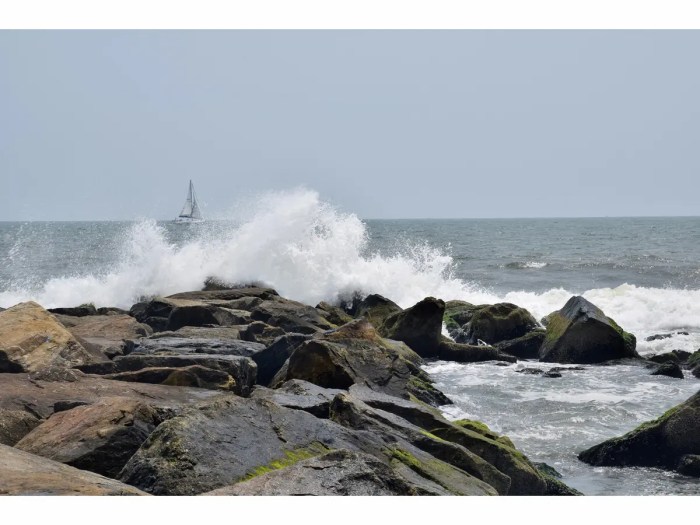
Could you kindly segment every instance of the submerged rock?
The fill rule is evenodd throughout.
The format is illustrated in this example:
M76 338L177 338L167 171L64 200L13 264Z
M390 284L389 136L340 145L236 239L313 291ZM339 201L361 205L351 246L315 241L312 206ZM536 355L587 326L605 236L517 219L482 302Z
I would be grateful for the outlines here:
M640 358L635 350L636 340L633 335L623 331L612 319L608 317L597 307L582 297L578 296L571 298L561 310L549 315L545 339L540 349L540 360L547 362L572 363L595 363L624 358Z
M651 375L661 375L670 377L674 378L683 379L684 377L683 373L680 367L677 363L673 362L665 362L658 367Z
M636 466L655 467L675 470L682 468L681 461L685 455L700 455L700 391L686 401L668 411L658 419L643 424L634 430L620 437L611 439L585 450L577 456L580 460L592 465L613 466Z

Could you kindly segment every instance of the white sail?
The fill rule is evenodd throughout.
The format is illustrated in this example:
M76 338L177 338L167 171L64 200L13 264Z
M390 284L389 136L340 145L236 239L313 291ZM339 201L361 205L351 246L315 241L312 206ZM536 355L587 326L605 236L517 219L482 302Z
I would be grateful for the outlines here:
M197 222L203 220L201 212L197 203L192 181L190 180L187 197L184 205L176 222Z

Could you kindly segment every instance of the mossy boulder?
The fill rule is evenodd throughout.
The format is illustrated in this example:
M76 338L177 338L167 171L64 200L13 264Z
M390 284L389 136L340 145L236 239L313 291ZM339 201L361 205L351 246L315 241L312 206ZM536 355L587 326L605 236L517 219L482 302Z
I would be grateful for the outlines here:
M421 357L437 357L439 350L439 345L443 339L441 334L443 317L445 310L445 301L431 297L427 297L410 308L393 314L385 319L378 331L383 337L404 342Z
M403 310L394 302L387 298L378 294L371 294L364 297L359 295L355 295L352 300L341 305L348 313L355 318L365 317L377 330L389 316Z
M533 316L525 309L510 303L499 303L497 304L483 306L474 310L468 323L463 326L464 332L464 341L457 341L469 344L477 344L479 340L491 345L501 342L518 338L539 327L539 325Z
M448 331L453 338L459 337L463 332L463 328L471 319L476 310L483 307L483 305L479 306L463 301L455 300L445 301L445 308L443 320Z
M592 465L613 466L634 466L655 467L673 470L678 469L684 455L700 455L700 391L686 401L668 411L658 419L643 424L634 430L620 437L610 439L581 452L578 456L580 460Z
M539 352L540 361L564 363L599 363L615 359L630 358L640 358L635 349L636 341L634 335L627 333L613 320L605 315L599 308L582 297L577 296L569 299L563 308L549 316L545 337Z
M368 320L361 318L302 343L293 352L287 361L270 383L274 388L291 379L301 379L325 388L347 389L352 385L358 383L388 394L406 398L412 395L428 403L432 402L438 392L432 385L430 379L426 373L420 369L421 358L403 343L380 337Z
M679 379L683 379L684 377L683 373L678 363L674 362L665 362L660 365L651 375L659 375L666 376Z

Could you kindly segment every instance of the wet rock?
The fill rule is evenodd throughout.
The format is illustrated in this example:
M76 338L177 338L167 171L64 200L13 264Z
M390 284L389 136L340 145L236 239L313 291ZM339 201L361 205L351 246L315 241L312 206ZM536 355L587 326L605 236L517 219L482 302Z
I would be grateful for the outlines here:
M305 341L309 340L311 336L303 334L285 334L275 339L271 345L251 356L258 366L257 383L265 386L269 385L273 378L280 370L296 348Z
M546 496L582 496L583 494L579 491L568 486L561 482L561 474L552 467L544 463L534 463L541 476L545 479L547 486Z
M519 359L539 359L539 350L545 338L545 331L540 329L536 329L521 337L514 339L499 342L493 345L498 351L514 356Z
M325 388L347 389L355 383L364 384L374 389L393 395L406 398L413 395L429 404L439 392L433 387L427 374L420 369L421 358L403 343L382 338L366 319L361 318L303 343L295 349L288 360L270 383L273 387L291 379L301 379Z
M234 378L224 371L213 369L198 365L193 365L180 368L167 367L153 368L145 368L138 370L104 375L106 379L121 381L168 385L173 386L192 387L235 392L240 391Z
M394 314L401 312L403 310L396 303L378 294L371 294L353 304L350 311L355 318L365 317L376 329L379 329L386 319Z
M316 307L320 315L325 318L328 322L338 326L351 322L353 318L341 308L322 301Z
M687 454L681 457L676 470L681 474L694 477L700 477L700 455Z
M169 314L167 324L168 330L174 331L186 326L194 327L211 326L228 326L248 324L252 321L251 314L244 310L239 310L227 308L210 304L191 304L174 307Z
M238 356L201 354L171 355L155 354L151 355L133 353L125 356L118 356L110 363L85 366L79 368L86 373L103 375L137 371L147 368L183 368L198 365L205 368L223 371L232 377L235 381L234 392L239 395L247 396L255 383L257 366L250 358Z
M663 468L673 470L677 469L683 456L700 454L700 391L686 401L668 411L658 419L643 424L634 430L620 437L610 439L581 452L578 457L581 461L598 466L638 466Z
M109 315L95 315L80 317L75 317L63 315L57 315L58 320L84 345L103 353L111 358L124 353L125 340L131 340L151 335L153 331L151 327L138 321L129 315L117 314Z
M649 361L651 361L655 363L662 364L666 362L674 362L680 364L686 363L690 357L692 353L681 350L671 350L673 351L646 357Z
M115 477L128 460L160 422L161 418L156 410L148 404L128 398L105 398L92 404L53 414L49 419L39 425L17 443L15 447L30 453L109 477Z
M649 342L659 340L661 340L673 337L675 335L689 335L689 333L684 331L677 331L679 332L672 333L656 334L645 338L645 341Z
M4 445L0 445L0 495L119 495L146 495L141 491L135 488L91 472L85 471Z
M321 316L315 308L298 302L279 298L279 299L265 301L254 307L251 313L251 318L256 321L261 321L267 324L280 328L286 332L293 333L313 334L336 327Z
M284 469L271 471L243 482L207 493L204 495L263 495L267 496L278 495L351 496L431 495L447 495L451 493L436 484L428 488L411 482L401 476L389 466L368 454L343 450L337 450L304 460Z
M633 335L623 331L615 322L594 305L579 295L570 299L562 309L551 315L546 330L546 337L540 349L540 360L547 362L572 363L598 363L615 359L639 357L635 350L636 341Z
M500 342L519 338L540 326L528 311L511 303L499 303L497 304L484 306L475 310L469 321L464 327L464 343L475 344L480 340L492 345Z
M271 300L279 297L278 293L273 289L264 287L252 286L244 286L246 287L229 288L221 290L209 290L185 292L175 294L168 296L168 299L197 301L201 302L222 301L232 301L247 298L256 298L264 300Z
M516 373L520 373L528 375L540 375L544 374L544 370L537 368L533 368L528 367L516 370Z
M445 312L443 317L443 321L449 334L458 342L465 342L463 328L471 319L476 310L485 306L484 304L479 306L463 301L452 300L445 303Z
M684 377L683 373L680 367L677 363L673 362L665 362L658 367L651 375L661 375L670 377L674 378L683 379Z
M257 342L267 346L271 345L278 338L288 333L280 327L272 326L260 321L256 321L241 329L241 339L248 341Z
M542 377L551 378L558 378L562 377L562 374L558 371L554 370L550 370L546 372L545 372Z
M106 360L105 356L97 356L87 351L66 328L59 323L55 317L35 302L27 302L19 304L0 313L0 372L35 372L45 368L58 367L64 368Z
M390 315L378 330L379 334L386 338L406 343L412 350L422 357L436 357L439 352L439 346L443 339L441 332L445 305L444 301L432 297L428 297L408 309Z
M21 439L38 425L40 421L35 415L23 410L9 410L0 408L0 444L4 445L13 446Z
M97 310L93 304L89 303L90 304L84 304L76 307L62 308L56 308L48 309L49 312L53 314L57 314L69 316L81 317L97 315L98 314Z
M438 352L437 356L439 359L458 362L480 362L498 360L496 361L516 362L518 358L502 352L496 348L486 345L476 345L462 344L449 341L441 341L438 346Z
M270 389L262 387L256 387L250 397L253 399L265 399L273 402L280 406L299 410L303 410L317 417L327 419L329 415L330 404L335 396L343 390L323 388L306 381L294 379L286 382L276 389Z

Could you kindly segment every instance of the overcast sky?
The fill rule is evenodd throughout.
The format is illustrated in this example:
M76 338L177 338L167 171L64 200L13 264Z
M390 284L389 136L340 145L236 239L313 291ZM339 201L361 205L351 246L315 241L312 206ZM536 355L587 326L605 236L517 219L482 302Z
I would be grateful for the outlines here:
M217 216L258 192L304 186L318 191L323 199L363 218L700 215L700 31L344 31L72 31L40 32L0 31L0 220L64 220L173 218L182 207L189 178L193 179L205 216Z

